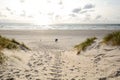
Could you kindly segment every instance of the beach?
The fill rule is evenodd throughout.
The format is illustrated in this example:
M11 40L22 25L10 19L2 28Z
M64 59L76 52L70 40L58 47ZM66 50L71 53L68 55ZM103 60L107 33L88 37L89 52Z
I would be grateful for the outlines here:
M93 37L95 36L100 39L101 38L105 35L109 33L116 31L114 30L0 30L0 34L12 39L13 38L20 42L25 42L27 46L28 45L31 49L34 45L34 47L40 47L41 45L41 48L44 47L52 48L53 47L65 50L67 49L68 50L72 49L76 44L78 44L83 41L87 38ZM58 43L56 43L53 41L57 38L58 40L59 38Z
M1 35L11 39L14 39L20 42L24 42L31 50L8 50L6 49L2 51L8 57L8 61L6 63L4 67L0 67L0 79L3 80L120 80L120 47L118 46L114 46L116 47L104 45L99 47L99 43L106 34L116 31L114 30L0 30ZM74 46L82 42L87 38L91 38L89 37L97 37L95 44L94 44L85 51L80 53L79 55L75 55L77 54L76 50L74 50ZM54 39L58 39L57 43Z

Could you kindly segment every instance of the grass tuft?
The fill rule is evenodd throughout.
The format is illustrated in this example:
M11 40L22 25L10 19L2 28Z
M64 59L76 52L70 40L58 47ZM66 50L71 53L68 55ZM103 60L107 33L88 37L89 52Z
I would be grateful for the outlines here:
M120 46L120 31L116 31L118 32L114 32L109 34L104 37L102 42L108 45L116 46Z
M7 59L3 53L1 51L0 53L0 65L4 63L5 63L5 62Z
M19 45L21 44L14 39L11 40L11 41L16 44Z
M5 56L1 51L2 50L6 48L7 49L11 49L9 50L16 49L21 49L21 47L25 49L23 50L30 50L23 42L22 44L18 42L14 39L11 40L7 38L3 37L0 35L0 60L0 64L3 64L6 60L7 58ZM22 60L20 58L13 56L19 60Z
M21 46L28 50L30 50L30 48L29 48L23 43L22 42Z
M94 44L94 40L98 38L94 37L91 37L93 38L87 38L86 41L83 42L79 44L74 46L75 49L77 49L77 54L80 54L80 52L86 50L86 48L92 44L93 42Z
M17 44L11 41L11 40L4 37L0 36L0 49L5 49L3 48L12 49L17 49L18 48Z
M3 48L10 49L16 49L20 48L21 45L24 49L30 50L23 42L22 44L18 42L14 39L11 40L7 38L3 37L0 35L0 50L5 49Z

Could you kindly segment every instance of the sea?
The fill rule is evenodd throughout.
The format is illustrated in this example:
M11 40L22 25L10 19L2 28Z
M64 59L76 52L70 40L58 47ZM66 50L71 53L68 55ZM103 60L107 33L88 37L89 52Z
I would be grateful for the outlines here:
M47 25L37 25L33 24L21 23L0 23L0 30L120 30L120 24L61 24Z

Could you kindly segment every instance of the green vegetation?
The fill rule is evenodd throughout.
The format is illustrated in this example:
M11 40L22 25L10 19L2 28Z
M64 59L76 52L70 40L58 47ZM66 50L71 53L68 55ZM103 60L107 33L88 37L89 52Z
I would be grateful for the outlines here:
M109 34L104 37L102 42L108 45L119 46L120 46L120 31L116 31L118 32L114 32Z
M102 42L99 43L104 43L108 45L116 46L120 46L120 31L115 31L117 32L113 32L109 34L104 37ZM83 42L79 44L74 46L74 47L77 51L77 54L80 54L80 52L86 50L88 46L89 46L94 43L94 40L98 38L95 37L91 37L93 38L89 38L87 39Z
M25 49L30 50L23 42L22 44L18 42L14 39L11 40L7 38L0 36L0 50L5 49L5 48L8 49L16 49L21 48L21 47Z
M15 44L19 45L21 44L14 39L10 40L14 43L17 43Z
M86 48L92 44L93 42L94 44L94 40L98 38L94 37L90 38L86 39L87 40L79 44L74 46L75 49L77 49L77 54L80 54L80 52L86 50Z
M9 50L13 49L17 49L30 50L23 42L22 44L18 42L14 39L11 40L7 38L3 37L0 35L0 64L3 64L6 60L7 59L5 55L3 55L5 54L1 52L1 50L6 49L11 49ZM21 60L19 58L15 57L16 58L19 60Z
M0 36L0 49L5 49L3 48L12 49L17 49L18 47L16 43L12 42L13 41L4 37Z

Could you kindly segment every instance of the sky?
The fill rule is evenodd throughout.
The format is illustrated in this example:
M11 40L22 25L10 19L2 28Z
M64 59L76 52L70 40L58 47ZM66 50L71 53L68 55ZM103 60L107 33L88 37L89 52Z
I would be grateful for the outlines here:
M15 22L26 23L43 24L53 24L74 23L86 24L93 23L91 24L104 23L120 23L120 0L0 0L0 22Z

